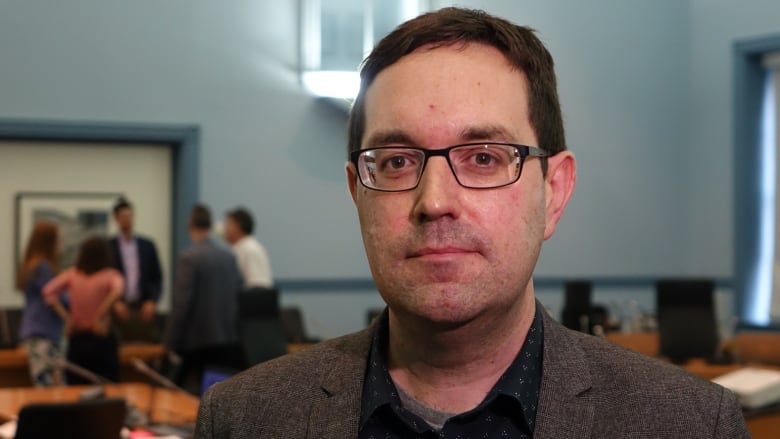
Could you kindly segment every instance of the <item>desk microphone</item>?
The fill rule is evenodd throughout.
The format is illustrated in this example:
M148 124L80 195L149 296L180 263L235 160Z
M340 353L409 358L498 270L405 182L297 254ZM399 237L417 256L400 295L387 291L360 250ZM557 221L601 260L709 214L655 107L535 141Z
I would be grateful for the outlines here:
M134 369L148 378L157 384L163 387L190 395L190 393L147 365L144 361L136 357L132 357L130 362Z
M93 373L87 369L73 363L64 358L59 358L55 361L55 365L60 368L72 373L92 384L92 386L79 393L79 398L82 400L87 400L102 399L106 395L102 384L110 383L110 380L100 375Z
M64 358L58 358L56 362L57 366L70 372L86 380L95 385L100 385L112 382L107 378L97 374L72 362Z
M105 388L102 386L113 382L107 378L90 371L63 358L60 358L55 361L56 366L66 370L90 382L92 386L80 392L79 397L80 400L93 400L105 398ZM148 425L149 421L147 416L131 403L125 399L127 405L126 424L130 426L144 425Z

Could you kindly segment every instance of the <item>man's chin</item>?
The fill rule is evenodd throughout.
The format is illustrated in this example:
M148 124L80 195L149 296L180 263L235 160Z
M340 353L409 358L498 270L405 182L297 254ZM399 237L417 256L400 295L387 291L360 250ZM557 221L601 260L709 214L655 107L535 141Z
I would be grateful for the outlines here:
M444 309L441 307L432 307L428 308L412 308L401 315L415 320L418 325L424 325L435 331L448 331L460 328L468 324L478 317L479 313L472 309Z

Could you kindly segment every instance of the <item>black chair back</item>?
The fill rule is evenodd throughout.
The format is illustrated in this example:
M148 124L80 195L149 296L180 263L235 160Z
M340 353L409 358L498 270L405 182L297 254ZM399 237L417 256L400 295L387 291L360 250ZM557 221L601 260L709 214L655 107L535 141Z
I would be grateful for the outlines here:
M714 299L714 281L706 279L663 279L656 283L656 306L660 344L660 354L676 362L683 362L690 358L712 358L716 355L719 343L715 318Z
M20 411L17 423L16 439L64 438L99 439L119 438L125 419L127 407L124 399L100 399L65 403L36 403L25 406Z
M241 341L247 367L284 355L287 351L287 341L280 313L278 289L273 288L252 287L239 294L239 314Z
M564 286L565 294L565 299L564 306L561 313L561 323L568 328L579 331L589 333L592 325L591 318L592 282L583 280L574 280L566 282Z
M16 346L19 341L19 331L23 313L23 309L17 308L2 308L0 311L0 348L12 348Z
M306 334L302 314L300 308L296 307L286 307L281 309L281 318L287 342L292 343L303 343L308 341L309 339Z

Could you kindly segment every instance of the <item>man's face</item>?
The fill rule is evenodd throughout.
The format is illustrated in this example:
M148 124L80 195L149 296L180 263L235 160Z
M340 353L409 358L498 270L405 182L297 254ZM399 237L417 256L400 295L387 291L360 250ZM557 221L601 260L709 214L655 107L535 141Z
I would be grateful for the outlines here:
M417 189L401 192L380 192L364 188L356 179L354 166L347 165L348 183L358 211L365 248L377 288L393 312L416 316L434 322L455 324L468 322L482 315L505 311L533 293L530 280L543 240L552 235L559 213L552 213L546 194L554 192L545 181L538 158L526 158L520 179L512 185L493 189L467 189L459 185L443 157L432 157L428 162ZM471 44L466 46L448 46L430 50L423 48L404 57L380 73L367 91L365 102L366 129L362 139L362 147L401 145L437 149L466 142L497 141L539 146L529 121L526 76L511 66L500 52L490 46Z
M127 234L132 233L133 229L133 213L132 209L128 208L122 208L116 212L115 217L116 222L119 229L122 233Z
M230 215L226 215L224 219L224 229L223 234L225 239L231 244L235 243L241 238L242 234L238 224Z

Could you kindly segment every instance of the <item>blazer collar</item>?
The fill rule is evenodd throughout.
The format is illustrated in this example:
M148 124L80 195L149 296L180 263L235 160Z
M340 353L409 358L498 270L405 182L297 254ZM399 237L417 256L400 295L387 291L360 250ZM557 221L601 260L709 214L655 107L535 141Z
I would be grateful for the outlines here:
M590 437L596 408L585 396L593 385L586 354L573 333L550 317L537 302L543 318L544 332L542 379L534 437L577 438ZM358 437L362 390L372 337L377 325L375 320L369 327L357 333L344 337L322 356L322 373L319 394L312 404L306 436L312 438L327 438Z
M357 333L346 336L323 356L321 363L322 372L319 393L312 404L306 438L331 438L358 437L359 421L362 391L372 337L376 327L376 320L367 328Z
M547 313L543 311L544 337L542 380L536 422L535 437L584 438L590 437L594 419L595 409L594 404L585 396L592 387L592 379L586 354L572 332L551 318ZM542 306L537 302L537 308Z

